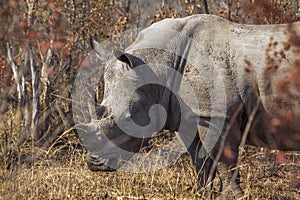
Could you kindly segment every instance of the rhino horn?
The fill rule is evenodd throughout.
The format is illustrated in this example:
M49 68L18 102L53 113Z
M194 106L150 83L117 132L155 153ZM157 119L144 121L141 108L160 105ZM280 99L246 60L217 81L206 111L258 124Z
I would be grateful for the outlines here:
M98 56L96 57L102 61L108 61L109 58L111 54L109 49L108 46L109 44L104 42L98 43L100 42L97 42L94 38L90 36L90 43L91 47L94 51L96 54L94 55Z
M130 66L128 67L132 69L140 65L146 64L141 60L141 59L131 54L122 52L123 51L117 50L116 50L114 54L115 57L120 61L125 63L129 65Z

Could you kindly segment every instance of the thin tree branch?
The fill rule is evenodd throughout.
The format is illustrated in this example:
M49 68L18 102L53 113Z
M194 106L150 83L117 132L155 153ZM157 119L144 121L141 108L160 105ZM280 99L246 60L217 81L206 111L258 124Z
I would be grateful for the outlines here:
M259 97L253 109L250 114L244 131L242 137L239 148L239 154L243 153L245 144L247 139L248 134L250 130L252 124L256 113L261 103L261 99ZM236 168L234 171L231 181L237 180L236 179L239 171L237 167ZM241 160L242 159L238 158L237 164L236 166L239 166L241 162Z
M40 94L39 89L39 81L40 73L38 69L35 65L33 59L32 51L30 49L29 57L30 55L30 64L32 79L32 117L31 128L35 141L38 141L41 136L42 132L38 131L38 117L40 108L39 97Z
M204 6L204 8L205 14L209 14L209 12L207 0L203 0Z
M11 67L12 69L15 82L15 83L17 87L18 98L19 102L21 101L23 90L22 92L22 87L20 83L20 79L19 72L18 68L13 59L11 51L11 47L8 42L7 45L7 51L8 61L11 63Z

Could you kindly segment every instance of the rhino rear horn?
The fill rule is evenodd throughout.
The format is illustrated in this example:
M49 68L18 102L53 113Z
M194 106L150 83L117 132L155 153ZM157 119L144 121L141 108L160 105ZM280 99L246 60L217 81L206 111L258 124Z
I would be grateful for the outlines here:
M94 51L96 54L97 58L101 60L102 61L106 61L104 62L108 61L109 58L111 54L109 50L105 44L105 43L102 42L102 43L97 42L91 35L90 37L90 43L91 47Z
M146 64L141 60L141 59L131 54L122 52L123 51L117 50L116 50L114 54L114 55L118 60L127 64L128 64L129 68L133 69L134 68L140 65Z

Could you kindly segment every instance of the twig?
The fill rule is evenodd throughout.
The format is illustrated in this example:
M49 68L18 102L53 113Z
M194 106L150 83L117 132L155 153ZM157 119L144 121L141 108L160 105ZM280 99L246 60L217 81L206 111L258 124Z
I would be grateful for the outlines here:
M26 0L27 10L27 22L28 26L30 26L32 21L32 14L34 6L34 4L38 1L36 0Z
M209 12L207 0L203 0L204 6L204 8L205 14L209 14Z
M243 153L245 144L247 139L248 134L250 130L252 124L256 113L261 103L261 99L259 97L253 109L250 114L244 131L242 137L239 148L239 154ZM231 180L232 181L236 180L238 173L239 170L237 169L240 167L236 167L236 170L235 168L234 173ZM241 162L241 160L239 157L236 166L239 166Z
M56 102L55 107L57 111L58 112L61 119L65 127L71 127L71 126L68 120L65 116L59 104L57 103L59 102Z

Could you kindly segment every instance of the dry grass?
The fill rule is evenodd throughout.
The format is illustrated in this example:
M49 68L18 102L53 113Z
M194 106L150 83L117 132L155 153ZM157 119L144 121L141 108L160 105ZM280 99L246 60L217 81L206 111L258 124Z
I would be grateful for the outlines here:
M84 161L85 151L73 146L69 141L69 145L62 147L58 145L31 166L21 169L21 165L15 165L14 170L8 168L2 164L0 174L1 180L0 195L1 199L206 199L203 188L195 192L196 180L195 172L188 156L184 155L173 165L158 171L147 173L103 172L91 172ZM262 153L256 148L247 146L246 152L242 155L242 164L241 168L242 178L242 185L247 199L300 199L300 152L286 153L284 158L280 153L277 157L275 152L267 153ZM74 144L78 144L79 141L73 138Z
M300 156L299 152L291 152L283 154L279 152L275 151L268 153L261 152L257 147L246 146L246 151L242 157L242 165L241 169L242 179L242 186L244 190L250 199L300 199Z

